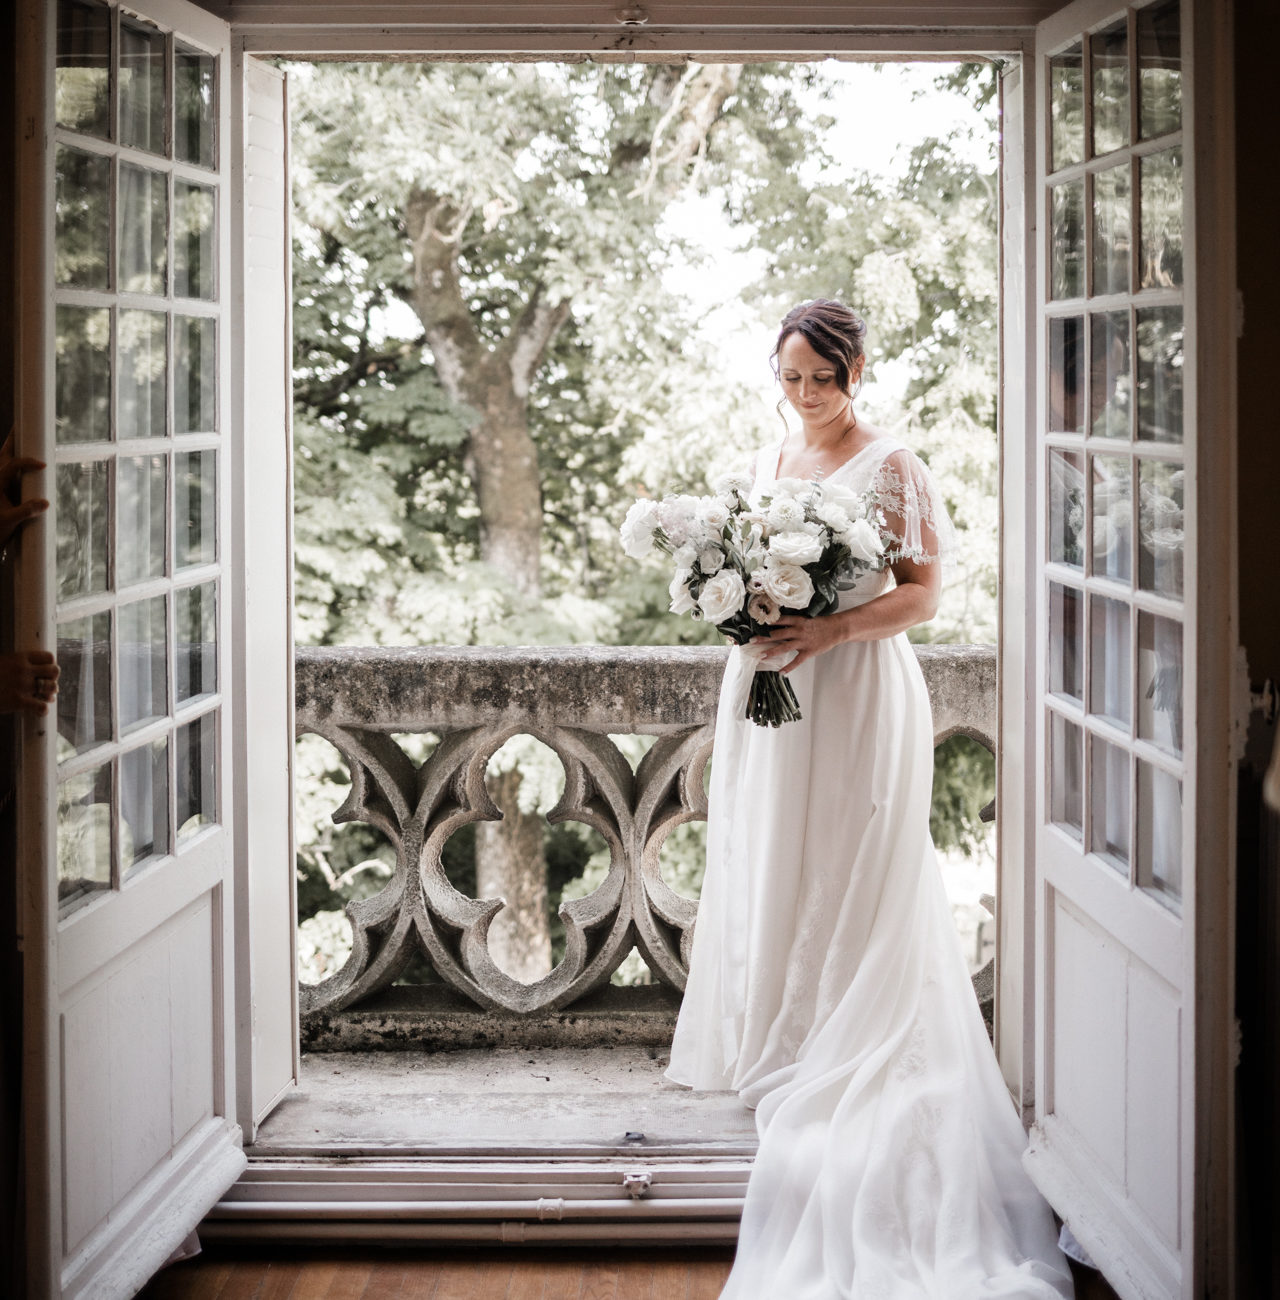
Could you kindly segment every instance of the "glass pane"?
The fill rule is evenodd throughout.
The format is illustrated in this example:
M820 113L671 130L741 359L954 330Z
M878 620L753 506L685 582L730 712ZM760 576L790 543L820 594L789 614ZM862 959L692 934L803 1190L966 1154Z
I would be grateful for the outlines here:
M1078 701L1082 699L1082 677L1083 607L1081 593L1073 589L1051 582L1049 589L1050 622L1049 627L1049 689L1051 693L1067 696Z
M1093 295L1129 292L1129 262L1131 245L1130 169L1127 163L1095 173L1093 180Z
M1183 628L1180 622L1140 611L1138 629L1138 735L1172 753L1182 754L1183 709Z
M1049 450L1048 475L1050 502L1050 531L1048 557L1050 561L1079 567L1083 566L1084 495L1083 460L1080 452Z
M176 433L216 431L216 322L213 318L174 316L175 349L174 397Z
M1183 553L1184 543L1183 490L1184 472L1182 466L1176 463L1140 459L1138 463L1140 515L1139 522L1139 586L1144 590L1180 599L1183 592Z
M178 839L182 840L217 819L215 778L218 714L216 710L191 723L178 728L176 734L177 775L176 779Z
M109 531L108 499L110 462L101 460L86 463L58 465L56 469L57 555L57 595L59 600L67 600L80 595L106 590Z
M1139 159L1141 247L1140 288L1181 287L1183 278L1182 181L1181 148L1174 148Z
M125 292L165 295L167 280L167 232L168 212L167 179L164 174L122 163L120 170L120 288Z
M1129 328L1128 311L1094 314L1090 319L1091 341L1090 400L1091 432L1093 436L1128 440L1131 435L1130 417L1131 399Z
M1131 463L1127 457L1092 456L1091 463L1093 513L1093 574L1128 582L1131 576L1132 527Z
M176 592L176 695L178 704L217 690L216 628L216 587L213 582Z
M110 10L104 5L90 5L71 0L59 0L57 18L55 93L56 122L60 127L107 139L110 127L109 83L110 61Z
M1167 895L1174 900L1180 900L1182 879L1182 783L1174 776L1138 759L1137 768L1138 800L1138 885Z
M175 562L178 569L215 562L216 556L216 453L211 450L181 454L176 455L176 475Z
M1083 67L1081 44L1077 42L1067 50L1052 57L1049 62L1049 78L1052 130L1050 171L1083 161L1084 156Z
M1176 130L1181 126L1181 75L1180 16L1178 0L1168 0L1139 10L1137 16L1138 69L1140 92L1140 133L1145 140Z
M122 18L120 26L120 134L122 144L160 154L165 153L165 39L162 33L149 26Z
M55 248L55 279L58 284L101 290L109 289L111 162L108 157L61 146L56 149Z
M1081 838L1082 818L1082 733L1080 727L1055 713L1049 712L1049 799L1050 821L1074 831L1076 838Z
M1180 306L1139 309L1136 316L1137 354L1137 394L1138 438L1164 442L1182 442L1183 433L1183 318Z
M1127 871L1130 845L1130 797L1129 756L1125 751L1095 736L1091 740L1091 825L1090 850L1110 860Z
M57 631L57 659L60 670L57 695L58 761L111 739L111 677L110 614L104 613L59 624Z
M1049 428L1053 431L1083 431L1083 409L1082 398L1083 382L1084 322L1081 316L1051 318L1049 322Z
M118 615L119 711L121 733L168 713L167 668L167 639L164 596L157 596L119 608Z
M56 308L56 333L55 426L57 443L105 441L110 439L111 364L110 360L111 316L109 309L60 306Z
M1084 186L1083 179L1051 187L1051 284L1050 297L1055 299L1077 297L1084 295L1083 263L1084 259Z
M125 874L147 859L167 854L169 850L168 740L161 739L120 756L121 809L121 858Z
M118 542L116 555L117 587L161 577L165 571L166 535L166 457L157 455L148 457L121 457L118 462L117 505Z
M167 319L164 313L128 310L119 312L118 438L123 439L166 436L166 395Z
M1090 601L1090 712L1106 717L1127 729L1131 715L1131 690L1130 686L1131 654L1130 609L1124 602L1094 595Z
M63 913L88 900L95 892L111 888L111 822L112 768L109 763L61 782L58 788L57 841L59 906Z
M212 168L215 164L214 142L216 61L213 56L178 47L175 54L175 156L180 160Z
M1127 144L1129 140L1129 79L1127 37L1127 20L1123 18L1090 38L1090 52L1092 68L1093 150L1095 156L1110 152Z
M175 269L174 294L180 297L210 299L214 298L214 192L207 187L175 181Z

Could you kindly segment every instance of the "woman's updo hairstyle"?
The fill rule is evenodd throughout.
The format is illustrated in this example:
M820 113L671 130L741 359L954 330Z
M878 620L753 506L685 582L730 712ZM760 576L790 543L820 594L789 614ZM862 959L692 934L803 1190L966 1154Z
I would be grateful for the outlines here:
M792 309L783 320L771 359L776 376L778 372L778 353L785 340L793 334L800 334L818 354L832 365L839 388L846 393L851 391L855 366L864 355L865 323L857 314L840 302L828 299L815 299Z

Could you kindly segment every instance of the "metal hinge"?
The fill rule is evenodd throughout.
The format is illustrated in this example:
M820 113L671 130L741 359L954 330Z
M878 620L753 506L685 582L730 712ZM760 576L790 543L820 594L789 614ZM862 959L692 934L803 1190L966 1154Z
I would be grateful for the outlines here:
M652 1184L652 1174L646 1171L624 1173L622 1180L622 1186L632 1199L639 1199L648 1194Z

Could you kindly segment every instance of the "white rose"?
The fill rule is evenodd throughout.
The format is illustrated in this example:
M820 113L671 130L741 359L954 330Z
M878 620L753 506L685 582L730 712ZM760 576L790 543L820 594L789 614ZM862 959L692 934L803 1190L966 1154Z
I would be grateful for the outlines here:
M851 517L856 513L861 515L862 509L862 501L859 495L842 484L834 483L824 483L822 487L822 497L825 502L842 507Z
M658 507L658 518L661 526L674 546L680 546L689 541L694 531L694 521L696 506L695 500L686 496L672 496L664 499Z
M749 598L747 608L748 615L757 623L768 625L775 623L781 615L781 609L777 602L765 593L756 593Z
M802 507L789 497L774 498L767 512L768 525L776 532L785 532L797 529L804 523L804 512Z
M883 554L884 545L877 530L866 519L856 519L843 535L842 540L848 545L854 559L874 564Z
M689 579L692 575L690 569L680 568L676 572L669 586L669 594L671 598L670 611L674 614L685 614L694 610L695 604L687 585Z
M775 481L773 495L793 496L799 493L809 490L814 486L811 481L796 477L783 477Z
M686 543L675 550L672 555L672 560L678 569L685 570L690 570L697 559L698 551L692 544Z
M745 496L751 489L753 485L752 475L742 472L735 472L720 476L712 485L713 491L721 497L728 497L738 494Z
M697 515L699 522L710 531L717 533L722 529L728 521L730 512L724 502L717 498L703 498L699 504Z
M746 598L745 584L737 570L724 570L705 584L698 600L698 606L706 620L714 624L719 624L741 610Z
M771 539L769 551L770 555L776 562L797 565L812 564L820 559L824 548L821 539L806 532L789 532L776 535Z
M782 607L794 609L803 609L812 601L814 593L812 580L805 570L795 565L768 563L762 573L763 591Z
M620 530L621 539L625 553L632 558L641 558L652 549L654 532L659 526L659 508L657 502L642 499L637 501L632 505Z
M724 566L725 558L724 553L719 546L710 545L703 548L699 554L697 562L703 574L709 576L719 572Z
M843 506L827 501L822 501L815 508L816 515L822 522L835 533L839 534L848 530L852 521L848 513Z

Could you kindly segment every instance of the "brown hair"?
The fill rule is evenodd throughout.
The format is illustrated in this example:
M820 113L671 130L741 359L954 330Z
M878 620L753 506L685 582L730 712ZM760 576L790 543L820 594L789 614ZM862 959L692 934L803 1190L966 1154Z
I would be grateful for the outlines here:
M832 365L837 383L843 392L851 391L856 362L864 356L865 322L853 311L841 303L831 299L815 299L794 308L784 317L771 359L776 376L778 372L777 356L781 346L790 335L799 333L815 351Z

